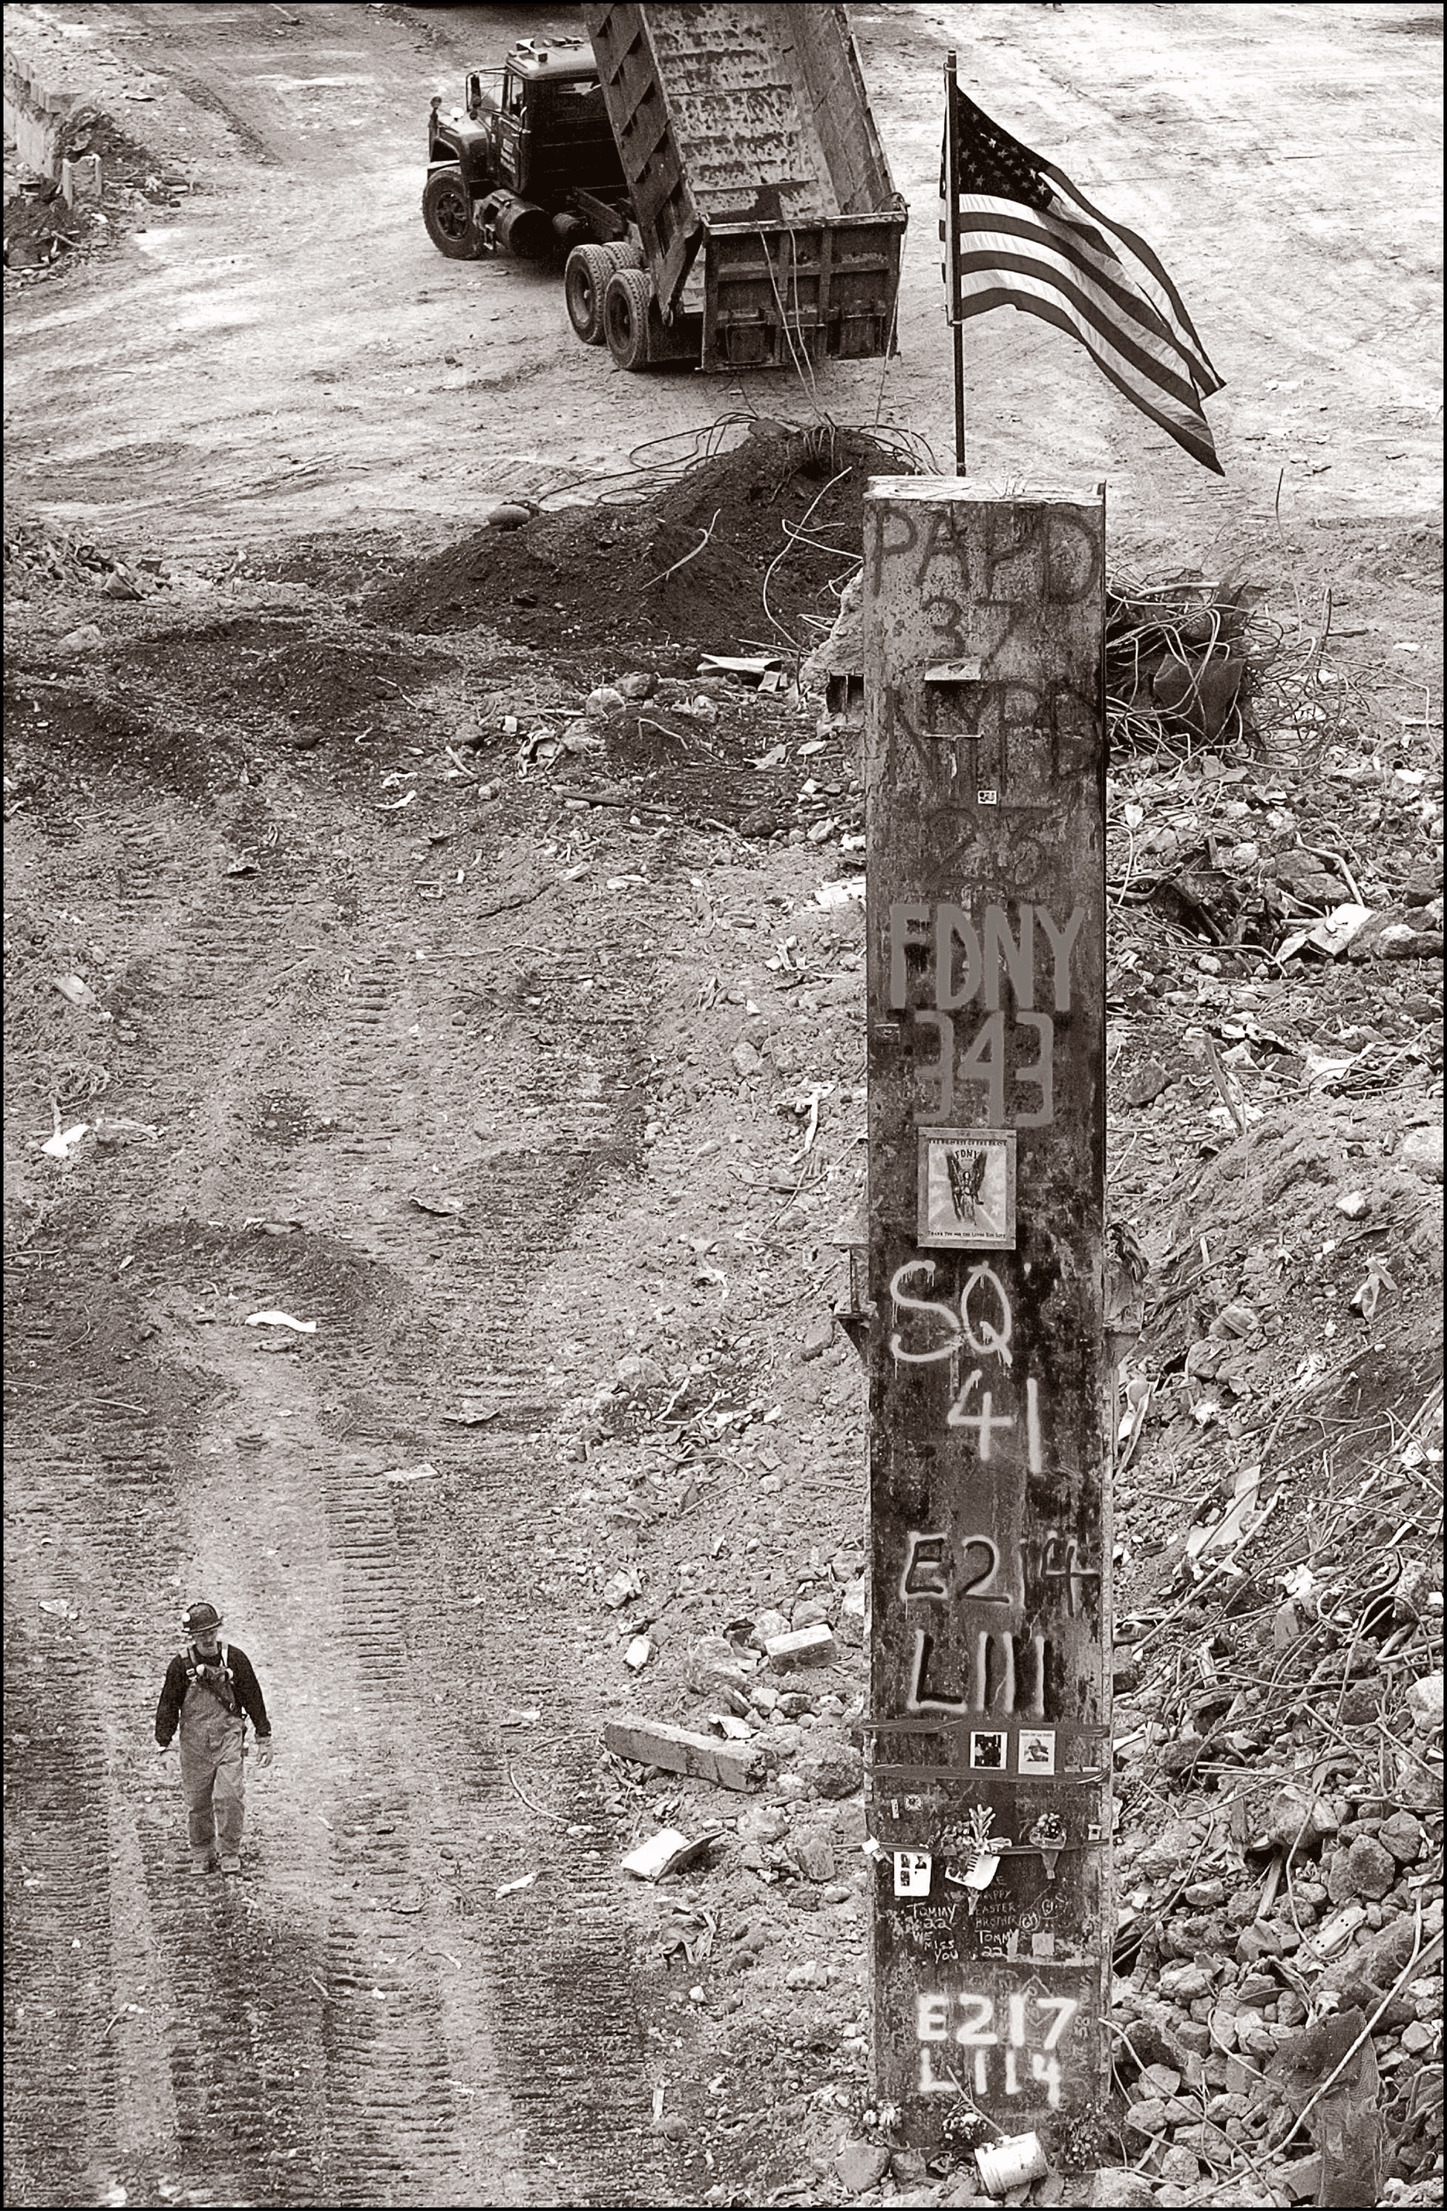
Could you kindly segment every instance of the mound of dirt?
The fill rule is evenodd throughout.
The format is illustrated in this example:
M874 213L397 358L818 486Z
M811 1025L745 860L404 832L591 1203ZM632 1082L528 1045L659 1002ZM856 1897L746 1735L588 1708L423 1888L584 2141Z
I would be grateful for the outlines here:
M249 729L264 727L281 715L309 729L336 730L435 678L438 669L451 665L380 645L359 644L349 637L317 637L300 618L238 615L187 633L181 687L177 686L176 640L167 635L136 646L128 656L128 670L164 701L173 695Z
M837 588L861 557L863 495L871 475L901 473L900 459L864 434L837 431L781 432L771 426L632 505L604 504L537 516L516 532L486 527L445 552L420 561L369 600L366 614L374 621L424 634L483 625L519 642L583 656L602 648L616 661L618 644L724 653L814 645L837 613Z

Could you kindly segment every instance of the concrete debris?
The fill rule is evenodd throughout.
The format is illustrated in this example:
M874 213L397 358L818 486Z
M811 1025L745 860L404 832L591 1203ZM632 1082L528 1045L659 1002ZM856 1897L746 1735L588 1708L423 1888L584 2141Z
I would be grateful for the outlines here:
M802 1359L809 1360L820 1358L830 1347L834 1339L834 1322L832 1316L819 1316L810 1323L802 1340L800 1348Z
M1403 1136L1399 1149L1399 1157L1426 1180L1441 1184L1443 1180L1443 1124L1438 1124L1410 1129Z
M1141 2211L1155 2202L1155 2196L1151 2181L1145 2174L1129 2168L1098 2168L1091 2173L1086 2203L1097 2211Z
M753 1745L727 1744L661 1721L608 1721L603 1732L604 1746L614 1755L633 1762L699 1778L734 1791L744 1792L754 1787L764 1771L763 1753Z
M40 1148L43 1153L63 1161L69 1160L71 1154L88 1132L90 1124L81 1122L63 1130L57 1128L55 1134L41 1144Z
M641 1586L637 1573L630 1569L624 1569L614 1574L605 1584L600 1594L602 1603L607 1609L616 1610L640 1594Z
M835 1642L832 1630L826 1622L816 1622L806 1626L768 1637L764 1644L765 1653L770 1663L776 1667L787 1668L803 1663L826 1661L834 1654Z
M861 874L819 884L814 894L817 904L827 910L836 910L857 904L863 905L865 897L865 877Z
M665 1828L631 1851L620 1862L622 1869L638 1879L655 1882L670 1872L677 1871L694 1862L707 1851L711 1837L706 1836L692 1840L675 1828Z
M862 2141L848 2141L841 2146L835 2156L835 2168L841 2184L850 2196L859 2196L880 2182L889 2169L890 2152L884 2145Z

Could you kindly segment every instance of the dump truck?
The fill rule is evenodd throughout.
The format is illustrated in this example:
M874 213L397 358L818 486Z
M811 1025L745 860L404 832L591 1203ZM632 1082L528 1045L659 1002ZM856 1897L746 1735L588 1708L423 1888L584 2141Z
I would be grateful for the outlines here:
M496 253L561 260L568 320L583 344L606 345L620 367L634 371L677 360L711 370L809 365L824 359L876 357L892 350L906 205L894 190L870 110L844 5L757 6L723 0L718 5L584 6L587 39L521 40L508 52L496 98L476 71L467 77L462 113L432 105L423 218L438 250L460 259Z

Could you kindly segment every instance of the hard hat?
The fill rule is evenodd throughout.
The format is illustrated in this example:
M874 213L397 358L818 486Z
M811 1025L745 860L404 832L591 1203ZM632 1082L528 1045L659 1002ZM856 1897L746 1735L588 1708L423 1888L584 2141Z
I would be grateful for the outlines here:
M221 1624L222 1617L216 1608L208 1602L200 1601L191 1605L184 1617L183 1624L188 1631L195 1632L213 1628Z

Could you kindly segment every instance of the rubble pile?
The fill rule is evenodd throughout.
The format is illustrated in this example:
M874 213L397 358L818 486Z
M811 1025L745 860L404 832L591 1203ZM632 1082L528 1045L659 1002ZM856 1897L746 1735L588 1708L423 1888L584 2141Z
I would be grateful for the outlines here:
M421 634L480 626L603 674L623 643L648 649L661 667L674 655L805 650L832 625L842 584L858 565L864 491L871 475L900 472L901 453L865 432L759 424L730 449L689 468L660 491L641 490L637 498L536 514L520 529L483 528L454 548L415 564L367 599L369 619Z
M1290 1519L1253 1496L1229 1528L1220 1504L1177 1546L1178 1570L1149 1600L1132 1579L1132 1537L1160 1516L1133 1480L1122 1484L1123 1574L1134 1603L1117 1667L1118 1935L1113 1991L1120 2167L1105 2163L1089 2201L1223 2204L1317 2201L1320 2130L1341 2112L1312 2040L1323 2021L1346 2021L1377 2069L1384 2201L1425 2200L1441 2150L1442 1733L1439 1384L1404 1426L1398 1448L1328 1497L1296 1480ZM685 1975L716 2017L767 2003L779 1980L800 2006L799 2030L821 2055L816 2103L863 2127L864 2028L857 1975L868 1854L861 1798L867 1596L863 1547L802 1550L775 1510L793 1490L774 1390L812 1425L815 1460L846 1448L859 1369L827 1327L800 1340L793 1375L763 1373L747 1310L696 1351L643 1335L594 1393L563 1408L587 1480L567 1500L573 1523L591 1529L596 1633L637 1685L603 1735L635 1846L666 1835L669 1849L641 1877L661 1883L653 1956L661 1973ZM667 1563L667 1527L697 1521L730 1476L745 1483L733 1530L763 1567L749 1594L705 1555ZM676 1260L656 1249L646 1259L649 1295L731 1296L726 1250L682 1235ZM875 2145L865 2189L928 2184L928 2170L894 2172L887 2146ZM1375 1505L1385 1535L1362 1545L1363 1513ZM960 2180L923 2201L973 2201ZM754 1172L761 1196L790 1178Z
M1398 1450L1354 1479L1281 1475L1294 1514L1276 1519L1277 1483L1252 1479L1223 1506L1218 1489L1192 1528L1171 1538L1177 1570L1117 1631L1137 1639L1119 1647L1116 1753L1121 1816L1116 1858L1120 1910L1114 2016L1122 2032L1117 2071L1131 2099L1124 2121L1133 2163L1188 2191L1241 2150L1301 2155L1282 2178L1289 2200L1314 2200L1319 2178L1294 2069L1311 2091L1324 2085L1309 2039L1323 2021L1353 2013L1382 2084L1378 2102L1392 2150L1359 2200L1371 2202L1388 2168L1400 2182L1429 2176L1442 2147L1440 2036L1442 1611L1439 1476L1440 1383L1404 1427ZM1134 1484L1122 1483L1124 1525L1142 1525ZM1128 1544L1121 1579L1137 1588ZM1157 2202L1201 2200L1158 2190Z
M180 206L195 186L185 166L157 157L118 128L108 115L83 105L69 116L64 143L67 170L73 171L81 189L64 190L61 181L6 163L4 215L4 265L7 276L22 286L52 280L113 247L136 221L148 221L157 208Z
M1113 1211L1137 1221L1152 1257L1143 1338L1123 1369L1118 1494L1117 1790L1120 1921L1113 2008L1118 2099L1085 2194L1055 2175L1031 2200L1227 2204L1312 2201L1345 2135L1365 2146L1383 2202L1432 2201L1441 2161L1441 1226L1441 765L1435 744L1322 738L1305 693L1301 719L1203 746L1186 730L1118 758L1111 783ZM585 1522L599 1634L628 1688L606 1738L636 1844L666 1834L653 1955L715 2017L740 2009L781 2039L783 2084L809 2082L817 2183L878 2201L970 2202L974 2176L897 2150L864 2100L866 2014L857 1970L867 1885L860 1774L866 1592L864 1552L845 1515L819 1510L829 1469L857 1452L859 1367L827 1313L791 1327L744 1287L729 1238L682 1227L640 1260L638 1333L614 1370L559 1417L585 1481L569 1502ZM751 1249L808 1238L837 1310L847 1302L841 1255L825 1252L861 1198L861 907L741 895L708 891L718 966L690 1017L734 1006L737 1042L687 1050L649 1108L650 1176L680 1208L707 1196L698 1159L724 1144L733 1233ZM668 1730L738 1751L751 1805L669 1746ZM729 1552L755 1567L746 1581L685 1534L730 1498ZM1312 932L1344 902L1370 903L1373 929L1324 942ZM679 2138L721 2140L678 2119Z
M31 189L17 191L13 196L7 195L4 213L4 265L7 270L46 267L72 252L89 231L86 211L71 206L62 198L59 186L36 179Z
M98 548L81 530L44 519L26 518L7 523L4 535L4 593L6 601L40 597L67 589L93 592L110 600L131 601L149 597L169 579L158 555L141 555L129 562Z
M1113 750L1137 742L1158 745L1163 730L1213 744L1247 730L1244 687L1258 681L1274 655L1252 617L1259 594L1232 580L1211 587L1189 582L1145 588L1117 581L1107 590L1106 677Z
M591 972L567 985L603 1013L620 906L668 938L670 995L652 1005L617 1203L539 1289L540 1306L591 1314L549 1367L537 1409L457 1386L443 1429L534 1422L524 1441L568 1469L539 1587L565 1596L598 1697L593 1753L618 1837L612 1868L664 2003L686 2005L712 2066L659 2101L654 2122L683 2156L709 2161L704 2200L792 2184L795 2197L964 2204L981 2194L970 2164L901 2150L868 2099L864 1746L868 1588L861 1502L864 1396L845 1248L858 1236L866 1170L864 812L851 720L809 686L839 671L711 627L706 646L606 633L586 593L587 650L544 653L449 620L444 650L357 607L269 611L261 584L214 578L185 619L98 605L106 648L55 681L44 644L14 656L10 807L54 805L65 776L88 778L87 803L146 768L183 793L225 777L241 793L219 866L241 898L280 861L257 826L254 778L366 796L379 868L401 849L419 900L442 905L469 851L515 845L501 906L534 908L526 935L457 1009L462 1022L545 1002L551 946L596 942ZM1122 693L1108 795L1110 1207L1148 1257L1142 1333L1120 1370L1117 1495L1115 2096L1083 2169L1034 2182L1035 2202L1288 2205L1345 2186L1364 2204L1433 2201L1441 2167L1441 745L1433 714L1370 722L1314 646L1288 682L1291 642L1244 674L1218 728ZM89 956L77 946L57 971L32 962L8 1018L39 1008L29 1054L55 1106L87 1111L89 1074L75 1051ZM17 527L5 545L13 595L104 591L108 574L156 576L63 532ZM608 529L625 508L489 534L491 548L547 528ZM87 680L135 719L121 733L81 714ZM399 1480L442 1478L423 1437Z

